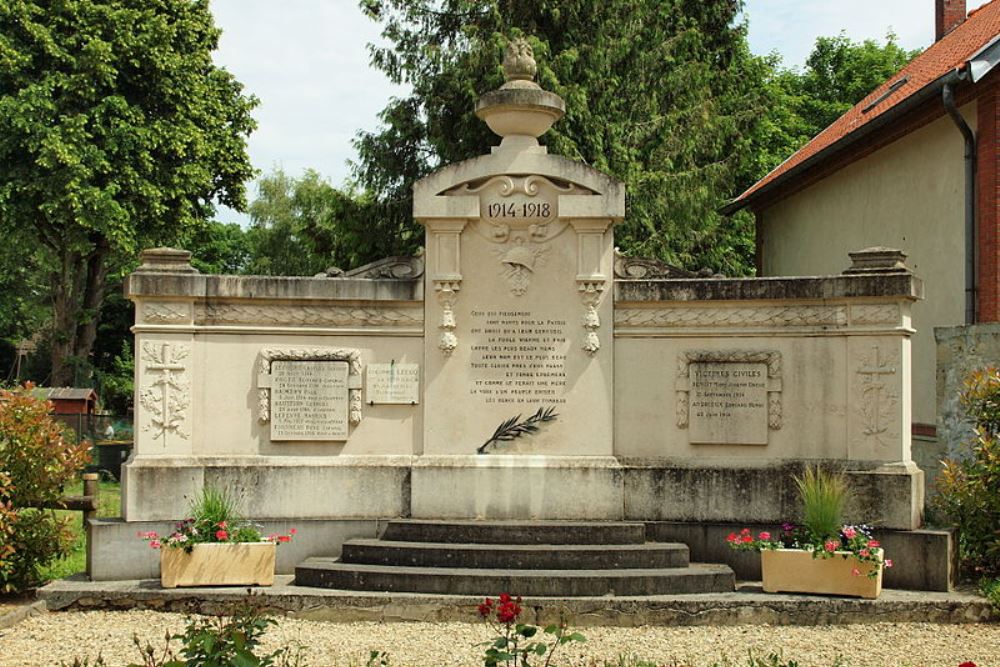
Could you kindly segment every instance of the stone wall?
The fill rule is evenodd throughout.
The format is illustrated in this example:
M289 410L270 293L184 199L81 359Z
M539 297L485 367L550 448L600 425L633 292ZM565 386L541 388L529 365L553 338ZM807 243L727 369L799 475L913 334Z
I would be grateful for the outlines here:
M938 414L937 429L940 456L955 456L961 453L964 445L973 437L973 430L960 405L959 398L965 379L973 370L1000 365L1000 324L988 323L951 327L939 327L934 330L937 346L937 372L936 379Z

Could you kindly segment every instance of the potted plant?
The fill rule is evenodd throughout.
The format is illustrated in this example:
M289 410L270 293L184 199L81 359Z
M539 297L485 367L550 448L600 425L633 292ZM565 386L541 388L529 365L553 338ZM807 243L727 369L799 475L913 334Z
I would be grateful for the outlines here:
M277 544L289 542L297 531L293 528L288 533L264 536L258 528L240 516L235 502L227 493L206 486L191 505L190 516L176 524L174 532L161 538L156 532L140 532L139 536L160 552L161 587L250 585L269 586L273 584Z
M795 478L803 508L802 526L785 523L780 532L760 532L756 537L746 528L725 538L733 549L743 551L757 551L761 553L763 591L768 592L794 592L850 596L874 599L881 593L883 570L892 566L892 561L886 558L879 542L874 538L870 526L842 524L843 508L849 496L847 484L843 474L826 472L817 467L807 469L801 478Z

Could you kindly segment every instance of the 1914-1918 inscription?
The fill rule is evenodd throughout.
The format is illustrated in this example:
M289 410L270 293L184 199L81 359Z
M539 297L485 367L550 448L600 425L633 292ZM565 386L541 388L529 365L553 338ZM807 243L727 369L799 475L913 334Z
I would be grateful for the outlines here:
M480 399L486 404L558 404L566 402L566 353L567 345L566 320L542 316L527 310L472 311L471 352L469 375L469 394Z
M348 413L349 407L348 366L347 362L331 361L273 361L271 368L271 441L284 441L346 440L349 433Z
M766 445L768 440L767 365L762 363L710 362L691 363L690 370L690 442L694 444L753 444Z

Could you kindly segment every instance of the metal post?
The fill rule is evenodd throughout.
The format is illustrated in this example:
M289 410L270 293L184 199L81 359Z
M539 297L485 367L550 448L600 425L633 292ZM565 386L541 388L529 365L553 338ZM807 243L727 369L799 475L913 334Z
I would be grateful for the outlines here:
M85 473L82 475L83 483L83 496L92 498L92 509L83 511L83 528L86 539L86 575L91 576L92 552L93 543L92 536L92 532L89 520L97 517L97 511L99 495L99 483L100 475L97 473Z

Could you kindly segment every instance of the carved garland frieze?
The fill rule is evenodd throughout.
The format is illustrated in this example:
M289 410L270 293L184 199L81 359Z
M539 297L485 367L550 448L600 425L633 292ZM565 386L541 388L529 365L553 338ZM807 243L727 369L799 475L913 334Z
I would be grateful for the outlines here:
M692 306L683 307L653 308L624 308L615 310L615 325L622 328L665 327L680 327L747 326L758 327L781 326L847 326L847 311L845 306L776 306L728 308Z
M438 347L446 356L450 356L458 346L458 340L456 334L456 320L454 311L461 285L460 281L435 280L435 292L442 309L439 327L440 333Z
M153 439L162 438L165 444L169 433L188 440L189 434L184 427L190 402L190 383L186 376L188 359L191 349L189 344L147 341L141 344L141 357L143 384L139 393L140 406L149 417L143 431L151 431Z
M263 423L270 422L271 406L270 386L271 364L275 361L343 361L348 363L349 412L349 421L352 426L359 424L362 418L361 375L361 354L359 350L316 347L277 347L261 349L258 370L258 422Z
M158 302L145 302L142 307L142 318L144 322L158 324L178 324L189 323L191 316L190 305L186 303Z
M875 304L873 305L853 305L851 308L851 323L857 325L899 325L901 318L900 307L896 304Z
M768 428L772 430L780 430L783 424L781 390L782 364L781 353L776 351L730 350L687 350L678 355L676 410L677 426L685 430L689 424L689 392L687 380L690 376L690 364L695 363L766 363L768 382L767 392L768 400Z
M597 332L601 325L599 314L597 308L605 287L605 280L579 280L578 287L585 310L582 320L582 325L586 333L582 348L589 356L593 356L600 350L600 341Z
M256 305L250 304L210 303L196 305L195 316L197 323L213 325L320 326L334 327L343 326L400 327L421 325L423 321L423 311L422 307L406 308L392 308L345 306L300 306L269 304Z

